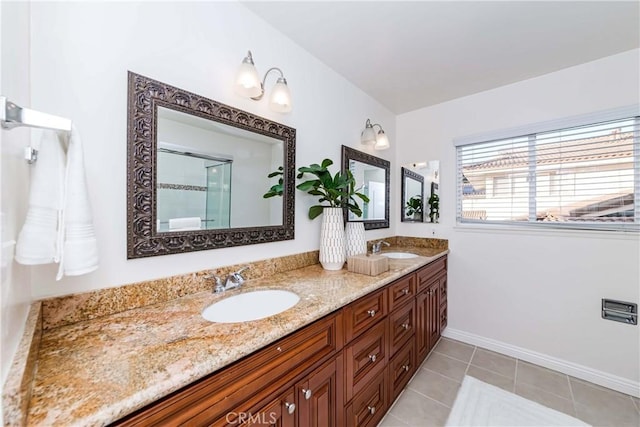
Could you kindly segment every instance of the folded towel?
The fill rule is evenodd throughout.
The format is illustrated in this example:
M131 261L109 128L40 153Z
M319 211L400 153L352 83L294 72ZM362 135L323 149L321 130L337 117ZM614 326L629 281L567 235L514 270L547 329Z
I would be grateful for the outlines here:
M192 230L197 230L201 229L201 217L183 217L181 218L175 218L169 219L169 231L176 231L181 230L179 231Z
M43 133L38 159L32 172L31 186L27 216L16 245L16 261L27 265L59 263L59 269L55 280L60 280L63 275L81 275L95 270L98 266L98 257L97 246L86 184L82 146L78 132L73 125L71 133L47 131Z

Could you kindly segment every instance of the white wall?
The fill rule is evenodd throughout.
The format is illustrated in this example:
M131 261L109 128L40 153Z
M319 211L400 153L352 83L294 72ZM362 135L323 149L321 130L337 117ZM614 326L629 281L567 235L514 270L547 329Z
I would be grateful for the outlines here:
M406 164L416 159L440 159L441 224L397 224L398 235L435 236L449 238L450 254L449 297L449 329L476 342L495 343L497 348L511 348L532 355L539 353L550 361L555 358L578 373L586 373L593 380L602 373L608 386L617 381L637 386L639 378L640 328L600 319L600 299L605 297L638 303L640 282L640 244L638 236L593 232L549 232L473 230L455 226L455 150L452 144L453 138L639 103L640 51L634 50L503 87L401 115L397 118L398 164Z
M0 303L1 347L1 385L5 382L7 373L23 330L31 297L29 274L28 269L14 262L13 257L16 237L25 215L29 180L29 167L23 159L23 149L30 143L30 130L23 128L17 128L10 131L0 130L1 163L0 168L1 172L0 185L1 189L0 210L2 255L1 260ZM0 2L1 37L0 74L0 93L19 105L29 105L29 3Z
M391 141L395 140L395 116L237 2L58 2L36 2L31 5L32 103L34 108L72 118L82 135L90 194L100 253L100 269L89 275L54 281L55 267L33 268L32 290L35 298L80 292L226 265L318 249L320 220L308 221L307 209L315 200L297 190L296 196L296 240L133 260L126 260L126 176L127 70L132 71L272 119L297 129L296 166L307 165L329 156L339 169L341 144L360 149L359 136L367 118L382 124ZM237 97L232 90L233 75L249 48L252 52L258 70L263 73L271 66L281 67L293 94L293 112L287 115L270 112L266 100L257 102ZM394 228L367 232L369 239L396 234ZM394 153L392 149L374 154L394 162ZM397 214L392 210L391 221ZM267 89L274 84L268 80Z

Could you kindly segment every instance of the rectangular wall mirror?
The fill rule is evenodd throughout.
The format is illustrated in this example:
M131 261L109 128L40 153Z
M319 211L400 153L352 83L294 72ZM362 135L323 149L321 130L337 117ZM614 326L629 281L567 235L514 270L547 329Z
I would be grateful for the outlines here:
M401 222L423 222L424 198L424 178L423 176L404 167L401 167Z
M358 217L350 211L345 211L346 221L364 221L365 230L383 228L389 228L390 175L390 162L372 155L351 148L343 145L341 158L342 162L341 171L350 170L356 181L356 187L370 199L370 203L363 203L362 209L363 213L362 217Z
M294 239L294 207L295 129L268 120L171 86L130 72L129 78L128 179L128 257L133 258ZM283 195L266 199L262 196L278 180L267 176L282 167Z
M418 185L413 182L422 180L423 196L422 217L421 221L435 223L439 222L439 215L440 193L439 189L440 163L437 159L431 161L427 161L412 163L402 167L402 200L401 205L403 213L402 221L407 222L420 222L415 218L409 218L407 214L408 203L412 195L405 192L405 184L414 185Z

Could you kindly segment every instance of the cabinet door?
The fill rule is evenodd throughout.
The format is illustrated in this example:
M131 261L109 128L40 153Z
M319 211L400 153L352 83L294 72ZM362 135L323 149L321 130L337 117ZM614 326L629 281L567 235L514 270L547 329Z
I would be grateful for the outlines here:
M428 287L426 291L428 294L427 330L428 336L428 352L433 348L440 337L440 300L439 296L440 290L440 281L436 280L433 284Z
M342 389L342 356L328 362L313 372L296 386L297 392L299 413L298 418L299 426L310 427L340 427L337 417L343 408Z
M441 277L439 281L440 285L440 332L446 328L447 324L448 317L447 312L448 305L447 303L447 274Z
M439 293L439 280L436 279L426 285L423 291L419 293L416 301L417 305L416 310L417 317L416 326L416 351L419 365L440 337L440 320Z
M235 425L243 427L296 427L296 413L298 412L294 401L294 391L290 389L263 407L256 411L244 413L230 413L235 417L235 422L230 419L224 420L228 422L231 421L229 425Z

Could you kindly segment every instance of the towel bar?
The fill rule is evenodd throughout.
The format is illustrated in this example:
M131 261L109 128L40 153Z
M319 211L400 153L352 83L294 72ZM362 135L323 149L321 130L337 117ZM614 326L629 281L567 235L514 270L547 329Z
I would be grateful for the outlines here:
M21 126L54 130L71 131L71 120L64 118L21 107L10 101L4 96L0 96L0 123L3 129L9 130ZM25 147L25 158L30 165L37 160L38 151L31 147Z
M64 118L21 107L10 101L4 96L0 96L0 120L2 128L9 129L22 126L47 129L67 131L71 131L71 120Z

